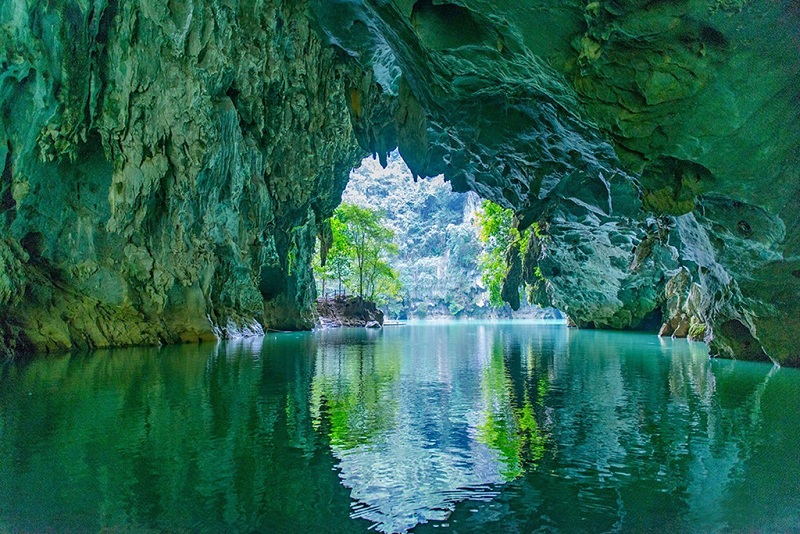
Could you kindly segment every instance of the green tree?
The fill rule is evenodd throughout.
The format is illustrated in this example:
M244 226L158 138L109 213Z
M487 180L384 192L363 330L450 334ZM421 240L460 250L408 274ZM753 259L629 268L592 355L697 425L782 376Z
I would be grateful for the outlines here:
M345 224L339 217L331 217L330 222L331 237L330 241L331 245L326 256L326 263L322 265L320 253L316 254L314 264L314 271L322 286L321 292L324 297L326 282L328 280L336 281L338 285L337 290L341 294L345 281L352 275L351 258L353 253L352 244L348 239L348 235L345 231Z
M478 238L477 228L474 224L474 212L481 205L476 194L452 193L450 185L440 177L413 182L411 173L396 152L390 156L387 168L367 158L359 169L352 170L350 182L343 196L344 202L374 209L386 216L381 221L394 231L399 254L389 257L388 262L395 271L399 273L402 297L386 308L387 313L402 317L419 316L430 309L435 314L450 312L454 315L468 315L477 309L487 293L481 279L477 256L484 247Z
M365 281L365 287L368 300L374 301L377 305L383 305L400 298L401 287L399 275L386 261L377 258L370 262L370 266Z
M350 257L352 261L352 269L358 296L362 299L366 297L373 298L380 279L388 276L395 277L394 273L386 260L390 254L397 252L397 248L393 241L394 232L382 224L382 216L377 211L350 204L341 204L334 214L334 219L338 219L342 224L342 232L349 245Z
M482 279L488 290L491 304L497 307L503 306L502 289L508 272L509 266L506 260L506 253L512 245L518 243L521 251L526 249L530 230L521 233L514 227L513 210L506 209L486 199L482 204L482 209L476 213L476 223L479 229L479 237L485 247L479 258L479 265L482 275Z
M382 223L383 216L378 211L349 204L342 204L336 210L330 221L331 233L331 245L324 266L318 253L314 271L322 283L324 294L325 280L337 280L339 292L344 285L348 286L361 298L384 304L398 296L400 292L399 275L391 266L388 260L391 255L397 254L398 248L394 241L394 233Z

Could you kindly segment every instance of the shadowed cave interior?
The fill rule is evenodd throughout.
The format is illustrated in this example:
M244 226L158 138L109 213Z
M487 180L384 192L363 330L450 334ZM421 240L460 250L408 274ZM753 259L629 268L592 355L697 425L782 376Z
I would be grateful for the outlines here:
M104 2L91 5L65 0L54 3L10 4L2 10L0 110L0 207L0 337L5 355L57 350L194 341L313 326L315 290L310 266L316 237L338 204L350 171L367 154L386 160L395 146L416 177L444 175L456 191L472 191L514 212L519 229L538 227L540 236L508 252L509 277L528 287L532 303L562 309L578 327L621 329L656 326L664 334L705 339L712 355L795 365L798 361L798 185L798 10L790 0L769 3L690 0L657 4L639 1L517 5L512 2L362 1L243 2L233 7L203 0L190 5Z

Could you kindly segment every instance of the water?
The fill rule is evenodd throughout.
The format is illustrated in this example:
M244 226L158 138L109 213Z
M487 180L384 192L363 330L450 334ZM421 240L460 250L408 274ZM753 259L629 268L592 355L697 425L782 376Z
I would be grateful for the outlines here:
M709 360L702 344L659 339L653 335L572 330L557 324L507 323L461 323L271 335L264 338L210 345L121 350L41 358L0 370L0 531L51 532L115 531L224 532L461 532L707 532L800 531L800 371L751 363Z

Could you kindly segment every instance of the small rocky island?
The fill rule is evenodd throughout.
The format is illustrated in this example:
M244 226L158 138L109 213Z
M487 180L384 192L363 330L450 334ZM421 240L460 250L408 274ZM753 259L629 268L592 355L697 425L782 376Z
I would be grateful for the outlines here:
M382 328L384 321L384 314L374 303L355 296L338 295L338 296L317 299L317 303L319 315L319 324L322 328L353 327Z

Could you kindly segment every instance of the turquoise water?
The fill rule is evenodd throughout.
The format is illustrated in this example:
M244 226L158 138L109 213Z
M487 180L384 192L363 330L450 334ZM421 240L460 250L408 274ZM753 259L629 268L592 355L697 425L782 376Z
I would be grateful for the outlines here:
M0 530L32 532L157 531L182 532L491 532L709 532L800 531L800 371L761 364L707 359L705 345L644 334L573 330L562 325L508 322L412 325L375 331L356 329L290 334L218 344L120 350L41 358L0 369Z

